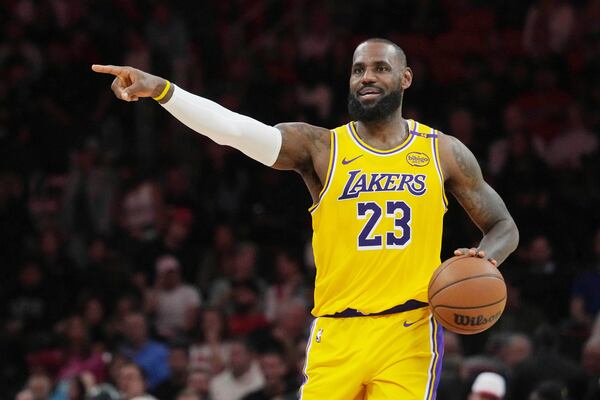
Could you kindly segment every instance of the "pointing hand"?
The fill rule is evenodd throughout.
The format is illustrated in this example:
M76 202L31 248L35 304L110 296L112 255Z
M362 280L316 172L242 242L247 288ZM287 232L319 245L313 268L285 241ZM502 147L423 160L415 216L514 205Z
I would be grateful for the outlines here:
M161 94L166 85L166 80L157 76L153 75L132 67L125 66L101 65L93 64L92 70L99 73L114 75L115 78L110 86L117 98L126 101L136 101L142 97L156 97Z

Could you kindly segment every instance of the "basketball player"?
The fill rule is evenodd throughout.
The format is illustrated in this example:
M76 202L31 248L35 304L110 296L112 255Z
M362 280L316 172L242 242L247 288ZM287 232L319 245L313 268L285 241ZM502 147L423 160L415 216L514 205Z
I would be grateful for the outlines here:
M517 247L518 230L499 195L483 180L480 168L472 153L459 141L417 121L403 119L401 106L404 91L410 87L413 77L404 53L396 44L384 39L368 39L356 48L351 69L348 108L353 121L332 130L303 123L284 123L272 127L226 109L215 103L187 92L162 78L128 67L93 65L93 71L116 75L111 88L119 99L132 101L151 96L181 122L218 143L235 147L253 159L277 169L298 171L315 201L309 210L312 216L314 253L317 270L313 310L314 320L307 348L306 380L300 391L301 398L308 400L392 399L397 400L434 399L440 374L443 349L442 329L432 316L426 303L428 283L433 271L440 263L442 223L447 204L446 190L454 195L484 234L478 248L458 249L454 253L487 258L497 266Z

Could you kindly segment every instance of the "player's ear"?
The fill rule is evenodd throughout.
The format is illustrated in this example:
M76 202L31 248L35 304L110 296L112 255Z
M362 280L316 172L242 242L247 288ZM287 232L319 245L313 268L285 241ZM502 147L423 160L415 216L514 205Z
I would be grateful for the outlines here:
M403 90L405 90L411 86L413 77L413 73L411 68L406 66L402 72L401 81L401 86Z

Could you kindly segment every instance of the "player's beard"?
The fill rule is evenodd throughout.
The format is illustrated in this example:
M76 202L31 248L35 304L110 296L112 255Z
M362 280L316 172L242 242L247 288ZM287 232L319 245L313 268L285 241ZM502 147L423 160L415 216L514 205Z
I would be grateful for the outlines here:
M348 98L348 111L352 119L358 121L363 121L368 122L384 120L397 110L400 106L402 102L402 90L397 90L391 92L383 97L373 105L367 106L362 104L354 93L350 92Z

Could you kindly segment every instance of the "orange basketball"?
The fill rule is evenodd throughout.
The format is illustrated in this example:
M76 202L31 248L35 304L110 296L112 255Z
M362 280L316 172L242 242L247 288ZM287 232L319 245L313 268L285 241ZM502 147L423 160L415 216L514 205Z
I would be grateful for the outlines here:
M498 269L490 262L481 258L463 255L453 257L442 263L434 272L429 284L428 293L429 303L435 318L447 329L453 332L461 334L475 334L490 328L500 317L506 304L507 292L504 280Z

